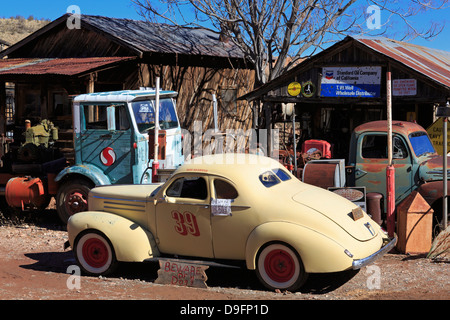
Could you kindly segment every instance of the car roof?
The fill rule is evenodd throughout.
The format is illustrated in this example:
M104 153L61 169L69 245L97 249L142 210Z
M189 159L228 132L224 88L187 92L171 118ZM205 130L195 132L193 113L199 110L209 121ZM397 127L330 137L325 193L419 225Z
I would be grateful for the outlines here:
M393 132L409 135L411 133L419 131L425 131L423 127L415 123L406 121L392 121L392 128ZM388 131L388 124L386 120L382 120L378 121L374 121L362 124L355 128L355 133L359 133L367 131L371 131L386 132Z

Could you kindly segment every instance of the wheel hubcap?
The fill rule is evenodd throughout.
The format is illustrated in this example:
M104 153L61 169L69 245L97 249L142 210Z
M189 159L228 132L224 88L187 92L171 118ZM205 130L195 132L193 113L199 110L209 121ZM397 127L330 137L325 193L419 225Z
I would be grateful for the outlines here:
M97 239L88 239L84 244L82 249L82 253L85 261L92 267L97 268L103 267L107 262L109 257L107 248L105 244L101 240Z
M290 254L283 250L274 250L269 253L266 258L264 262L264 267L266 271L268 276L274 281L279 282L285 282L291 279L295 272L295 263L293 259Z
M66 206L68 210L71 214L75 214L75 213L87 210L87 200L85 196L80 192L72 192L74 193L70 194L66 202Z

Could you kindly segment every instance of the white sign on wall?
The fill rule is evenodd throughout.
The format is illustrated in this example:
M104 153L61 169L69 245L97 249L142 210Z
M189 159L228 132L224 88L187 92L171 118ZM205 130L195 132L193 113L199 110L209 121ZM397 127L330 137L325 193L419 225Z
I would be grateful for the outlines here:
M393 96L412 96L417 94L417 83L416 79L394 79L396 80L392 80L392 92Z

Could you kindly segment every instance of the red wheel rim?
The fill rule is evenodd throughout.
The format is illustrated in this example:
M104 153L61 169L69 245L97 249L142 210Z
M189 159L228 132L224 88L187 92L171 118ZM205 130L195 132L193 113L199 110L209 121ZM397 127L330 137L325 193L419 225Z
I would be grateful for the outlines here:
M87 195L82 192L78 191L74 191L68 195L66 199L65 204L67 211L72 215L79 212L86 211L88 207L87 204Z
M92 267L97 268L103 267L107 262L109 258L109 254L107 246L100 240L95 238L92 238L85 241L83 245L82 251L83 257L86 263Z
M295 264L294 260L289 253L283 250L273 250L267 254L264 263L264 267L267 274L272 280L281 283L289 281L293 276L295 272Z

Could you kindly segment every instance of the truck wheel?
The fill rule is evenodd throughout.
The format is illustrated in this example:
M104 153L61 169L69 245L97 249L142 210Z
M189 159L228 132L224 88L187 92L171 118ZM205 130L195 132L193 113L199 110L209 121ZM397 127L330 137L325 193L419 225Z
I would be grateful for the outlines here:
M280 243L275 243L264 247L257 257L257 267L256 271L259 279L265 287L272 290L276 289L294 291L300 288L304 283L308 276L298 255L289 247Z
M75 179L73 180L69 180L63 183L63 184L58 190L56 201L57 211L60 218L63 223L67 223L69 217L78 212L86 211L88 208L88 203L87 205L89 191L94 187L94 184L89 181L85 179Z
M108 239L101 233L95 230L88 230L78 236L74 245L74 251L76 259L83 272L89 275L99 276L100 275L106 275L111 273L115 270L117 263L113 247Z

